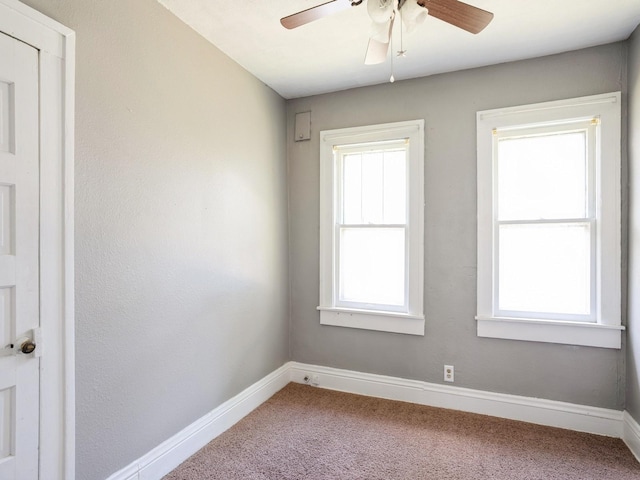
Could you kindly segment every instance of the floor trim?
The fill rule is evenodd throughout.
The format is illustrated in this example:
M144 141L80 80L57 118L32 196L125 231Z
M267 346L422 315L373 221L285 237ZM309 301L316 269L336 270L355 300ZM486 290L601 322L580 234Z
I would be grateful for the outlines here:
M626 410L623 415L623 419L624 423L623 428L623 434L622 438L631 451L640 463L640 425L636 421Z
M487 415L608 436L622 438L623 432L623 412L615 410L542 399L476 390L465 388L338 369L292 362L290 366L291 372L291 381L299 383L309 383L323 388L414 403ZM305 376L309 377L309 382L304 381Z
M640 462L640 426L627 412L556 401L489 392L458 387L293 362L289 362L207 414L136 461L110 476L107 480L159 480L204 446L243 418L290 382L304 383L322 388L443 408L459 410L608 436L622 438Z
M289 383L290 379L290 364L287 363L229 400L205 415L131 464L110 476L107 480L157 480L170 472L212 440L231 427Z

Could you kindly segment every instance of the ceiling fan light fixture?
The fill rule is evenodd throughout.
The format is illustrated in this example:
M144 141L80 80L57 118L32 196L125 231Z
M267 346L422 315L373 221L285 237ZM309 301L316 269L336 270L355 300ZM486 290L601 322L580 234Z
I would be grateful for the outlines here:
M365 64L372 65L384 63L387 58L392 40L392 33L395 16L399 14L401 18L400 39L400 49L397 53L399 57L404 57L406 53L403 42L402 32L402 24L409 32L424 21L428 15L473 34L481 32L493 19L494 14L459 0L367 0L367 11L373 23L372 33L370 37L365 58ZM286 29L293 29L350 7L359 5L365 0L329 0L324 3L282 18L281 23ZM391 55L391 65L392 69L391 82L395 80L393 76L393 55Z
M423 24L428 16L428 12L427 8L420 6L416 0L406 0L402 7L402 20L408 33L412 31L417 25Z
M492 21L494 14L459 0L367 0L367 9L374 22L381 23L387 23L392 12L402 10L408 5L410 10L415 6L425 9L422 13L429 15L473 34L478 34ZM330 0L321 4L281 18L280 22L286 29L293 29L332 14L361 4L364 0ZM416 16L415 20L416 24L424 20L424 14L420 19Z

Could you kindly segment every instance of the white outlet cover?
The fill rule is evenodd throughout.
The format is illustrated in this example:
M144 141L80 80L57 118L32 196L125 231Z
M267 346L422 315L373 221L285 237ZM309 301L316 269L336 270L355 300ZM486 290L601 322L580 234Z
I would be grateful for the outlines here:
M444 365L444 381L449 382L454 382L454 366L450 365Z

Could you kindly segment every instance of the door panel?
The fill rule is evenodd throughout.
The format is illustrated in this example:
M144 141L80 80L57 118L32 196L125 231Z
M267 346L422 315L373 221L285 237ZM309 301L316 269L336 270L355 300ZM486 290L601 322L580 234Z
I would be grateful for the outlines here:
M0 436L0 480L38 480L39 398L39 359L34 353L27 355L18 352L16 340L21 337L33 335L32 331L39 326L39 283L38 242L39 208L38 51L28 45L0 33Z

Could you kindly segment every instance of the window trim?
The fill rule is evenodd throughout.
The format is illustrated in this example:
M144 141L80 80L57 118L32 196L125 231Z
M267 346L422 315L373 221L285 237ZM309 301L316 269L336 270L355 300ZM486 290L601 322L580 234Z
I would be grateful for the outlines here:
M477 112L478 262L477 309L477 333L479 337L499 338L620 349L623 327L621 323L621 98L620 91L606 94ZM496 316L494 292L494 220L493 201L494 183L493 160L493 131L522 126L551 124L590 118L599 121L596 140L600 147L596 151L596 217L598 226L596 235L596 272L595 287L597 295L596 321L567 321L563 319L521 318Z
M320 324L327 325L417 335L424 335L423 289L424 249L424 119L409 121L322 131L320 133L320 285L319 300ZM335 244L334 231L337 195L336 189L337 169L334 147L341 146L391 141L400 139L409 139L409 156L407 168L408 186L408 266L407 279L408 311L402 312L387 310L371 310L354 308L338 307L334 296L335 266Z

